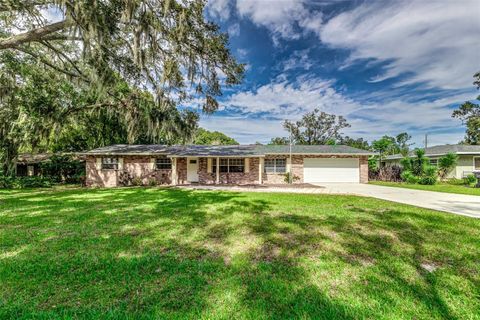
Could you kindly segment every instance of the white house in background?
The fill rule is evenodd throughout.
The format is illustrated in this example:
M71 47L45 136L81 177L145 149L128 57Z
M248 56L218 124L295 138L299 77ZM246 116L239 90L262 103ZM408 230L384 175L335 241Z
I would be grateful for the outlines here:
M425 156L429 158L432 165L437 165L439 158L449 153L455 153L458 157L458 161L456 166L447 176L447 178L456 178L460 179L476 171L480 171L480 145L450 145L440 145L426 148L425 152ZM382 165L391 165L395 164L399 165L403 156L399 154L388 156L382 161ZM415 152L411 151L409 156L413 157Z

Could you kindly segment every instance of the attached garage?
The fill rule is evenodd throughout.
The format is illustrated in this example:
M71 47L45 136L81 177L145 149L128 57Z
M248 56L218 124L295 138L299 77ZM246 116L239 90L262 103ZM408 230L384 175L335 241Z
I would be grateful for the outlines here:
M304 158L304 182L309 183L360 183L359 158Z

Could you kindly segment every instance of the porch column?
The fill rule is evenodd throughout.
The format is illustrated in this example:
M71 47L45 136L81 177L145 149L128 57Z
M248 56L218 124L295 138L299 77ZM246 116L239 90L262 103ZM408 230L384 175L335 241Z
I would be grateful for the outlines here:
M259 184L262 184L263 182L263 172L264 162L264 158L260 157L259 160Z
M176 158L172 158L172 185L177 185L177 158L175 157Z
M219 184L220 183L220 179L219 175L220 171L219 169L220 163L220 159L218 156L216 159L216 184Z

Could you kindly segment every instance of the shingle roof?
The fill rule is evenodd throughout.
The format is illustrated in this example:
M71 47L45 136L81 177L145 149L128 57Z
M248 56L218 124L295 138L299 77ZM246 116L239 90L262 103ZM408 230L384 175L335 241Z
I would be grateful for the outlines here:
M87 152L86 155L153 155L162 154L174 156L258 156L268 154L289 154L289 145L220 145L216 146L206 145L176 145L172 146L160 145L112 145L95 149ZM373 155L374 153L364 150L342 145L294 145L292 148L292 154L333 154L356 155Z
M117 154L127 155L126 154L132 155L139 154L137 155L152 154L168 154L168 146L164 145L155 144L147 145L137 145L119 144L115 144L117 145L112 145L104 147L97 148L86 152L87 156L89 154L116 155Z
M17 163L22 164L30 164L43 162L48 160L54 156L58 156L67 155L72 157L73 159L83 161L85 157L82 154L73 152L60 152L56 153L23 153L18 155L17 158Z
M351 147L344 145L292 145L292 154L337 154L374 155L375 153L369 151ZM257 148L264 154L289 154L289 145L258 145Z
M441 145L429 147L426 148L425 153L426 156L441 156L451 152L457 154L480 154L480 145L463 145L459 144L455 145L451 145L447 144L448 145ZM387 160L404 158L399 154L395 155L391 155L386 157ZM414 151L410 151L409 155L412 156L414 155Z

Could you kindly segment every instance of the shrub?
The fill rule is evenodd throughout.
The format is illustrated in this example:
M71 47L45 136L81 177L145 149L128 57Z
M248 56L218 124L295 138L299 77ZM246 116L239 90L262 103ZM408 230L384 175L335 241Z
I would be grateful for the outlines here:
M288 172L284 174L284 181L287 183L291 182L290 181L290 174L292 173ZM300 180L300 177L295 175L292 175L292 183L296 181Z
M448 154L438 159L438 173L439 177L443 180L448 174L456 165L458 160L458 156L456 154L452 153L448 153Z
M476 175L470 174L468 175L464 178L464 184L467 185L473 184L477 182L477 180L475 176Z
M429 176L422 176L418 181L419 184L424 185L432 185L436 184L437 180L437 177Z
M9 189L33 188L41 188L50 187L55 183L50 177L32 176L21 177L7 176L0 172L0 188Z
M40 164L40 171L41 175L45 177L49 177L53 182L81 183L84 179L85 173L85 165L81 162L73 158L69 155L53 155L49 160L44 162Z
M466 184L465 181L465 179L449 178L451 179L446 180L446 183L452 185L462 185Z
M26 177L17 177L16 180L16 187L21 188L41 188L50 187L56 182L50 177L33 176L30 176Z
M150 180L149 178L148 185L151 186L157 186L158 183L156 179L155 178L151 178Z
M398 182L402 180L401 176L402 170L401 166L396 165L393 165L389 166L385 166L377 169L369 170L369 179L372 180L385 181L394 182Z
M132 179L132 185L135 186L142 186L143 184L143 180L141 178L137 177L136 177Z
M427 165L429 166L425 166L424 170L424 174L419 178L418 183L424 185L432 185L436 184L438 178L437 169L435 166Z
M408 171L403 171L401 175L402 180L408 183L412 184L416 184L419 180L419 178L412 173L413 172L406 170Z
M0 170L0 189L8 189L13 188L15 179L13 176L5 175Z

